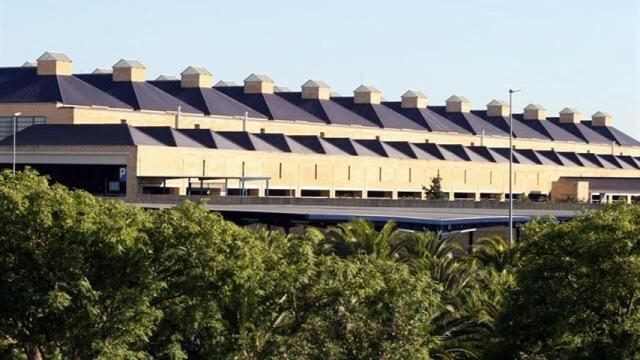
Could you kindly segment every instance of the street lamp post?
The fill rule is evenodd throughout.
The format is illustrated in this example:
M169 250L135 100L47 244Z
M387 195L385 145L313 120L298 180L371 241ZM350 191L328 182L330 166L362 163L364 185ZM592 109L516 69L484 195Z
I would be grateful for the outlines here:
M13 175L15 175L16 171L16 145L17 125L17 117L21 115L20 111L13 114L13 142L12 161L12 165Z
M508 214L509 220L509 245L513 245L513 195L512 182L513 170L512 172L513 164L513 122L512 101L512 97L514 93L521 91L521 88L510 88L509 91L509 210Z

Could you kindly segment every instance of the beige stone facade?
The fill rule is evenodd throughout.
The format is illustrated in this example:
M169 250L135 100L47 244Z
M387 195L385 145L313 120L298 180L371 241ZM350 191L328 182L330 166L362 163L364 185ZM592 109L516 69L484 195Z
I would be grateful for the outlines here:
M132 198L142 193L144 187L166 187L174 189L173 193L185 194L188 186L187 178L192 177L191 187L199 188L198 177L207 176L232 177L270 177L269 189L291 190L291 194L297 196L319 196L338 197L343 196L399 198L404 197L421 198L423 185L428 186L432 178L439 174L443 179L443 189L451 200L503 200L508 190L508 165L504 163L403 159L363 156L327 155L176 147L150 146L20 146L18 152L18 163L68 163L70 157L77 163L122 165L127 167L127 196ZM588 193L583 184L567 184L557 181L562 177L608 177L614 173L620 177L640 177L640 172L634 169L616 170L580 167L514 164L514 195L550 194L553 199L570 198L587 201ZM207 181L203 186L218 194L225 194L224 181ZM266 182L252 182L245 184L247 188L256 190L252 194L265 195ZM3 145L0 149L0 161L7 163L12 148ZM239 188L238 182L230 181L227 185L231 188ZM182 179L167 180L163 183L164 178L182 177Z

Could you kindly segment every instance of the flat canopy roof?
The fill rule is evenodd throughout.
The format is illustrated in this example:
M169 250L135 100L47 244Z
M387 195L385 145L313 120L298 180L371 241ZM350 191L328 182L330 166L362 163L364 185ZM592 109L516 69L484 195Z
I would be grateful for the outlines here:
M255 204L209 204L204 206L209 210L219 212L226 218L240 221L272 224L285 223L306 223L310 225L316 225L346 222L352 219L362 219L370 221L378 225L394 220L399 228L419 230L426 229L446 232L492 226L504 226L508 225L507 209L471 208L440 208L372 207L309 205ZM559 220L566 220L576 215L578 211L570 210L514 210L514 223L519 224L525 223L539 217L554 217ZM139 206L147 208L167 208L175 205L171 204L138 203Z

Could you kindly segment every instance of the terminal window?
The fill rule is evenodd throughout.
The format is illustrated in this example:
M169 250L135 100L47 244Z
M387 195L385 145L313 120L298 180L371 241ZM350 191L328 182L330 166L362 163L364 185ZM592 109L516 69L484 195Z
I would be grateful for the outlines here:
M17 130L18 132L32 125L39 124L43 124L46 122L46 118L42 116L34 116L30 117L24 116L20 116L16 118L17 126ZM8 137L12 135L13 131L13 117L0 117L0 140Z

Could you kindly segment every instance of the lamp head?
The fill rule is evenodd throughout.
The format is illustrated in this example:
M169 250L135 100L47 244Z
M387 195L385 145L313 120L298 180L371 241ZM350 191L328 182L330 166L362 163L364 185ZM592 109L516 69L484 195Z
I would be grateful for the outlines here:
M509 91L509 93L514 94L512 93L520 92L521 90L521 88L510 88Z

